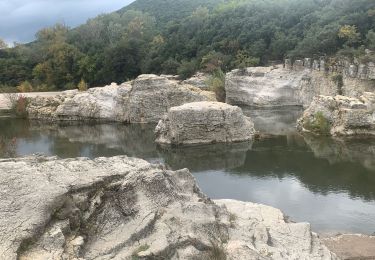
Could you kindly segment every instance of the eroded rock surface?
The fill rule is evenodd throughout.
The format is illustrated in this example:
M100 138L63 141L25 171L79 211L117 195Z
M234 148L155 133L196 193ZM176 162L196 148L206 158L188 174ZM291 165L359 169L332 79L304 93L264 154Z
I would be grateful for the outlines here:
M206 74L201 72L198 72L190 78L183 81L182 83L185 84L191 85L199 88L203 90L210 90L210 86L208 84L209 75Z
M365 135L375 135L375 93L366 92L359 98L353 98L342 96L337 96L333 97L329 96L316 96L309 107L298 121L297 126L300 131L305 132L309 132L314 134L318 134L340 136Z
M130 91L128 99L125 103L126 117L126 121L134 123L158 122L168 110L169 108L187 103L201 101L215 101L216 99L214 93L200 90L200 89L193 86L180 84L177 81L169 80L167 78L154 75L141 75L133 82L131 91Z
M215 143L225 143L247 141L252 140L253 136L255 132L253 123L250 118L245 116L240 108L223 103L217 102L194 102L171 108L163 119L159 123L155 130L156 136L156 142L161 144L185 145Z
M226 74L226 102L235 105L242 105L256 107L262 107L301 106L308 107L316 95L328 95L333 96L338 95L342 95L359 98L365 92L375 92L375 86L372 80L367 76L371 70L366 69L366 77L351 77L356 69L347 67L348 72L343 69L339 71L333 69L330 67L328 71L325 66L326 62L323 60L312 62L310 58L303 61L299 60L295 61L292 68L290 60L286 60L285 66L281 65L266 67L256 67L239 70L234 70Z
M176 106L195 101L201 101L216 100L214 94L189 85L179 84L178 81L169 79L165 77L153 75L141 75L134 81L118 85L114 83L108 86L97 88L92 88L87 91L82 92L74 91L66 91L55 97L43 97L31 98L27 108L29 118L58 121L69 121L92 120L125 122L134 123L143 123L158 122L170 107Z
M316 234L312 233L308 223L288 223L280 211L270 207L256 204L233 201L212 201L202 194L188 170L170 171L159 165L152 165L142 160L122 156L89 160L84 158L60 160L54 158L36 157L0 160L0 171L1 175L0 190L0 259L107 259L206 259L219 255L232 259L337 259L321 242Z

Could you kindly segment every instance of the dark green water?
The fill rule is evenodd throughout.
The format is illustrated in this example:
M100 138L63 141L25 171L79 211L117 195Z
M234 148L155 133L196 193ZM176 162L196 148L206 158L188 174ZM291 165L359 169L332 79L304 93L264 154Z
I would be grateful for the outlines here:
M202 190L212 198L230 198L267 204L281 209L295 221L306 221L311 223L314 230L320 232L338 231L345 232L357 232L371 234L375 232L375 139L339 140L297 135L294 130L294 122L300 111L293 112L289 111L245 111L253 116L257 127L262 133L273 135L251 143L228 145L216 145L193 147L181 149L171 148L167 149L158 147L153 143L153 125L122 125L118 124L92 125L53 125L6 118L0 118L0 157L22 156L34 153L41 153L49 155L56 155L63 158L84 156L89 157L124 155L139 157L152 162L162 162L174 169L187 167L193 172Z

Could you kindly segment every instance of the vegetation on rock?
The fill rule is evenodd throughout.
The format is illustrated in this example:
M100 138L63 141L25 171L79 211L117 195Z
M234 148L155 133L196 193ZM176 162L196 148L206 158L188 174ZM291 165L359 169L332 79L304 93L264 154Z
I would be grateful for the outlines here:
M316 134L325 135L329 135L330 133L330 125L329 121L325 118L322 112L317 112L316 114L315 112L314 119L312 120L307 120L304 125L303 127L307 130L312 132Z

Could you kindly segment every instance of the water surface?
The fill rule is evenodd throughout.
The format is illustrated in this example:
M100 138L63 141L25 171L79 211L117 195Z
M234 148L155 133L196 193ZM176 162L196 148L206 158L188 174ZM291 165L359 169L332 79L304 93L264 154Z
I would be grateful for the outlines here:
M10 157L41 153L48 155L54 155L64 158L83 156L93 158L100 156L128 155L166 164L173 169L188 168L193 172L203 192L215 199L226 198L262 203L279 208L294 221L309 221L316 232L338 231L343 232L355 232L371 234L375 232L375 139L346 139L319 138L299 135L295 132L294 124L300 110L277 110L258 111L244 110L254 118L255 124L265 138L249 143L241 143L230 145L221 144L183 148L174 148L158 147L154 144L153 125L91 124L55 124L31 122L23 120L7 118L0 118L0 157Z

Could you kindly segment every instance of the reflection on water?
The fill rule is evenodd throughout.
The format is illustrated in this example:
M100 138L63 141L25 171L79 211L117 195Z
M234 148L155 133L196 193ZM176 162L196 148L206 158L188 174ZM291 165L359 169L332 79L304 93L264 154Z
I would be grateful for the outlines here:
M350 139L345 140L298 135L293 131L296 114L281 112L274 114L270 110L263 113L256 111L258 119L254 121L260 132L283 135L269 137L249 143L241 143L229 145L221 144L183 148L175 148L157 147L154 143L153 125L123 125L119 124L77 125L72 124L53 125L6 118L0 118L0 157L22 156L34 153L43 153L49 155L56 155L63 158L85 156L91 158L101 156L127 155L143 158L152 162L163 162L173 169L188 168L194 173L202 190L213 198L230 198L267 204L280 208L294 220L311 222L315 231L342 231L368 233L375 233L375 139Z

